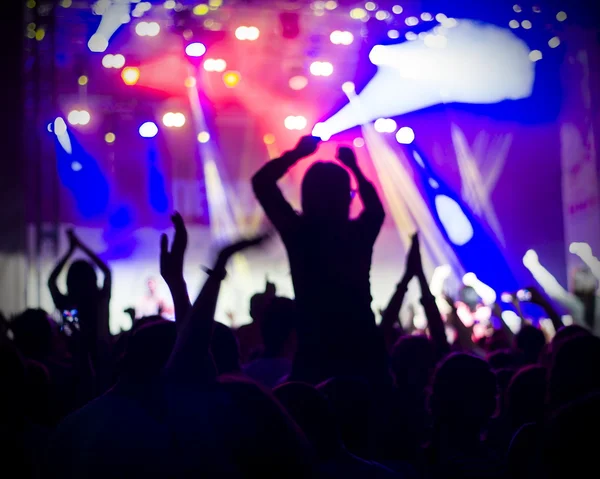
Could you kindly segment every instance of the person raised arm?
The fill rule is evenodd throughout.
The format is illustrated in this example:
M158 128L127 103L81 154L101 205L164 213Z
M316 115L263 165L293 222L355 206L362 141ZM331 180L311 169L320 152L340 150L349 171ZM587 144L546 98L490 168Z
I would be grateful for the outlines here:
M175 310L176 325L179 327L187 315L191 307L187 286L183 274L183 266L184 256L187 245L188 234L183 219L179 213L175 212L171 217L175 230L175 234L170 252L168 246L168 238L166 234L161 235L160 250L160 269L161 275L167 284L171 293Z
M353 174L357 181L359 193L364 206L364 210L361 214L360 219L362 221L368 220L373 222L374 226L377 226L377 233L383 223L385 216L384 208L375 188L371 182L366 178L358 165L356 157L352 149L345 147L340 147L338 151L337 157L341 163L345 165Z
M413 235L413 244L410 251L415 250L412 260L416 278L418 278L421 290L421 302L424 308L427 319L430 336L435 348L438 359L440 359L450 352L450 347L447 338L444 324L434 296L431 292L423 270L420 249L418 234Z
M102 272L104 277L102 292L106 295L110 296L111 289L112 285L112 274L110 269L106 263L100 259L96 253L95 253L76 236L74 232L71 230L67 233L70 234L74 241L76 246L83 251Z
M221 250L212 269L206 269L208 277L197 298L178 329L176 342L165 369L166 377L179 382L203 382L211 379L216 374L210 357L209 350L216 306L222 281L226 275L225 267L228 261L233 255L258 244L265 240L266 236L259 236L254 238L240 241L230 245Z
M590 246L586 243L574 243L570 245L570 252L574 254L580 258L586 265L590 270L593 276L600 282L600 260L594 255Z
M67 236L69 240L69 248L67 252L59 261L51 273L48 280L48 285L55 307L61 311L67 308L67 297L60 292L57 282L58 277L73 254L77 246L72 230L67 230Z
M274 159L265 164L252 178L252 186L257 199L263 208L267 216L273 225L281 232L292 227L298 217L290 204L286 201L281 191L277 185L277 181L283 177L291 167L301 159L309 156L315 152L320 141L318 137L306 136L302 137L294 149L283 154L280 158Z

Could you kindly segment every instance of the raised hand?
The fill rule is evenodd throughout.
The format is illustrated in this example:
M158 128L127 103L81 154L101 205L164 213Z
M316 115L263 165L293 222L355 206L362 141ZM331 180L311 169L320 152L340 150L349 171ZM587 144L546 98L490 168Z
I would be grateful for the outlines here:
M229 259L234 255L246 249L259 245L269 237L268 233L251 238L243 239L222 248L218 256L217 264L224 267Z
M67 230L66 234L69 241L69 251L73 251L77 248L80 243L80 242L73 229L71 228Z
M410 277L416 276L423 273L422 261L421 257L420 248L420 244L417 232L412 237L412 242L411 247L408 254L406 264L406 270L407 274L410 274Z
M186 228L183 219L179 213L175 212L170 218L175 228L175 233L170 252L168 246L168 238L166 234L161 234L160 251L160 269L161 275L167 284L171 285L179 281L183 280L183 266L184 256L187 245L188 237Z
M306 157L312 155L316 151L321 140L320 138L312 136L303 136L299 141L294 150L295 153L300 157Z
M353 150L348 147L339 147L337 154L337 159L344 165L348 168L352 170L356 169L357 165L357 160Z

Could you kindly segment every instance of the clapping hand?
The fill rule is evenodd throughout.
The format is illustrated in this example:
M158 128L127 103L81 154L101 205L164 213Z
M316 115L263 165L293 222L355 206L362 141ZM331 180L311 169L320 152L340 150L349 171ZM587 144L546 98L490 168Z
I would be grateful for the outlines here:
M168 285L183 279L183 268L184 254L187 246L188 234L183 219L179 213L175 212L171 217L175 229L175 233L170 252L168 246L168 238L166 234L162 234L160 245L160 271L163 278Z
M412 237L412 242L411 247L408 254L406 262L406 270L408 274L411 277L419 275L423 273L422 261L421 257L420 248L420 244L417 232Z
M299 141L294 150L295 153L301 158L303 158L312 155L316 151L321 140L320 138L312 136L303 136Z
M351 148L347 147L339 147L337 155L337 159L345 166L351 170L355 169L357 165L357 160L354 152Z

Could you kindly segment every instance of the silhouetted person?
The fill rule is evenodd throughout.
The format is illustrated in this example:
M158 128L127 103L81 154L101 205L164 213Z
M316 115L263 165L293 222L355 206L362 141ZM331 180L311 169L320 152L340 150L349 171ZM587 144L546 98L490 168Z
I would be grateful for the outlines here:
M254 191L266 214L279 232L287 250L296 297L302 320L298 326L298 351L294 366L293 378L314 382L339 374L360 374L372 377L385 374L385 355L383 345L378 336L373 313L371 309L370 272L373 247L384 220L384 210L373 185L366 179L358 166L353 152L348 148L339 148L338 158L355 176L364 210L356 220L350 220L349 215L352 193L350 176L346 170L335 164L318 162L309 168L302 182L302 214L296 213L285 199L276 184L297 161L314 153L320 140L314 137L303 137L295 149L267 163L253 178Z
M525 424L530 423L538 423L542 421L544 414L544 407L546 391L546 371L544 367L532 365L524 368L517 372L510 382L506 397L507 409L507 417L510 426L511 436L521 427Z
M262 354L256 359L247 364L243 369L246 375L268 388L272 388L287 377L291 372L296 339L295 329L298 318L296 305L294 301L288 298L280 297L275 297L265 309L260 329L262 338L263 350Z
M486 362L474 356L463 354L452 354L440 364L435 372L429 404L433 421L433 431L432 440L426 451L427 461L430 477L439 478L490 478L503 477L502 463L482 444L480 436L496 408L496 399L497 389L495 376Z

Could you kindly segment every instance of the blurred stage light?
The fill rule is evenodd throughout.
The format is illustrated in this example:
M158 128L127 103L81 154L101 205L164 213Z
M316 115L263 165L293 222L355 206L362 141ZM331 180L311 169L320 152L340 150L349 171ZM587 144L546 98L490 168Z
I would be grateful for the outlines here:
M375 121L374 126L375 131L382 133L392 133L396 130L397 126L396 122L392 119L380 118Z
M351 94L351 93L355 92L355 86L353 82L352 82L349 81L342 84L342 91L347 94Z
M336 30L330 34L330 40L332 44L339 45L349 45L353 43L354 37L352 33L348 31L342 31Z
M431 21L433 20L433 16L429 13L427 12L425 12L421 14L421 20L426 21Z
M67 126L63 118L59 117L58 117L54 120L53 129L54 133L58 136L63 135L67 132Z
M555 36L549 40L548 44L551 48L555 48L559 46L560 44L560 38Z
M410 31L405 34L405 36L406 40L411 41L417 40L418 36L417 34L411 31Z
M531 61L532 62L536 62L542 59L543 57L541 51L537 50L532 50L529 54L529 58Z
M112 61L112 67L118 69L123 68L125 64L125 57L121 54L117 54L113 56Z
M532 27L532 25L531 21L527 20L525 20L521 22L521 26L525 29L531 29Z
M88 80L89 80L87 76L85 75L81 75L78 79L78 83L80 86L84 86L88 84Z
M203 67L206 71L211 72L221 72L225 71L227 64L225 60L221 59L214 59L210 58L205 60Z
M329 0L325 2L325 9L330 10L334 10L338 7L338 3L334 0Z
M567 19L567 15L566 12L562 11L561 11L557 13L556 18L559 22L562 22L566 20Z
M519 28L520 24L518 21L513 19L509 23L509 27L513 29L515 29Z
M228 71L230 72L226 72L223 76L223 81L226 87L228 88L232 88L236 87L239 82L241 78L239 72L235 71Z
M518 5L514 5L513 8L514 12L519 13L523 12L522 11L522 8Z
M176 2L173 0L166 0L163 5L165 9L174 9L176 5Z
M86 110L73 110L69 112L67 118L68 122L72 125L80 125L84 126L90 123L91 117L90 113Z
M207 143L210 139L210 135L208 132L204 131L203 131L199 133L198 132L197 139L199 143Z
M147 36L149 28L148 27L149 24L146 22L141 22L136 25L135 30L136 34L139 36Z
M353 144L356 148L360 148L364 146L365 144L365 142L363 138L356 138L353 140Z
M199 57L203 56L206 52L206 48L205 45L199 42L195 42L186 46L185 51L186 54L191 57Z
M126 67L121 71L121 76L123 80L126 85L131 86L135 85L138 81L140 77L140 70L136 67Z
M95 52L103 52L107 49L108 45L108 41L105 36L101 34L95 33L88 42L88 47L90 51Z
M365 9L369 11L373 11L377 9L377 7L376 3L370 1L365 3Z
M191 76L190 76L186 78L184 82L184 86L187 88L193 88L196 86L197 82L195 77Z
M492 104L507 100L515 100L530 97L533 88L535 69L530 60L528 45L510 30L493 25L462 19L453 28L447 29L444 36L446 43L445 48L429 48L423 40L390 45L375 45L368 56L373 63L379 67L377 73L358 95L357 102L348 104L326 121L321 130L331 136L356 126L382 118L394 117L443 103ZM434 34L428 31L425 36Z
M148 25L146 32L147 36L153 37L157 36L160 32L160 25L156 22L149 22Z
M241 26L235 29L235 37L239 40L246 41L244 40L253 41L259 39L260 32L258 28L254 26Z
M407 26L416 26L419 22L418 18L414 16L410 16L405 19L405 22Z
M355 19L360 20L366 17L368 14L364 9L360 8L353 8L350 12L350 14L351 18Z
M308 84L308 79L302 75L298 75L291 78L290 78L289 82L289 86L292 90L296 90L296 91L304 89Z
M140 126L139 131L140 136L144 137L145 138L152 138L156 136L158 132L158 128L156 124L153 122L145 122Z
M401 144L410 144L414 141L415 137L414 131L409 127L401 127L396 134L396 140Z
M390 39L397 39L399 38L399 34L398 30L389 30L387 34Z
M199 4L194 7L192 11L194 15L201 16L205 15L209 12L209 8L208 5L204 4Z
M326 127L325 123L321 122L315 125L312 130L311 135L314 136L321 138L321 140L326 141L330 139L331 135Z
M109 144L111 144L115 142L116 138L115 134L111 132L107 132L105 136L105 142Z
M274 135L269 133L264 135L263 140L266 145L270 145L274 144L275 140L275 136Z
M305 129L307 125L307 119L303 116L287 116L284 121L284 126L289 130L301 130Z
M391 15L386 11L381 10L376 13L375 18L378 20L383 21L391 17Z
M180 112L169 112L164 115L162 119L164 126L171 128L171 127L180 128L184 126L186 121L186 118L184 114Z
M104 68L112 68L114 56L111 54L107 54L103 57L102 62L102 64Z
M316 61L310 64L310 71L312 75L317 76L322 76L326 77L331 75L333 72L333 65L328 62L324 62Z
M395 14L401 14L403 11L403 7L399 5L394 5L392 8L392 12Z
M81 163L77 161L73 161L71 164L71 169L76 172L80 171L82 169L82 165Z

